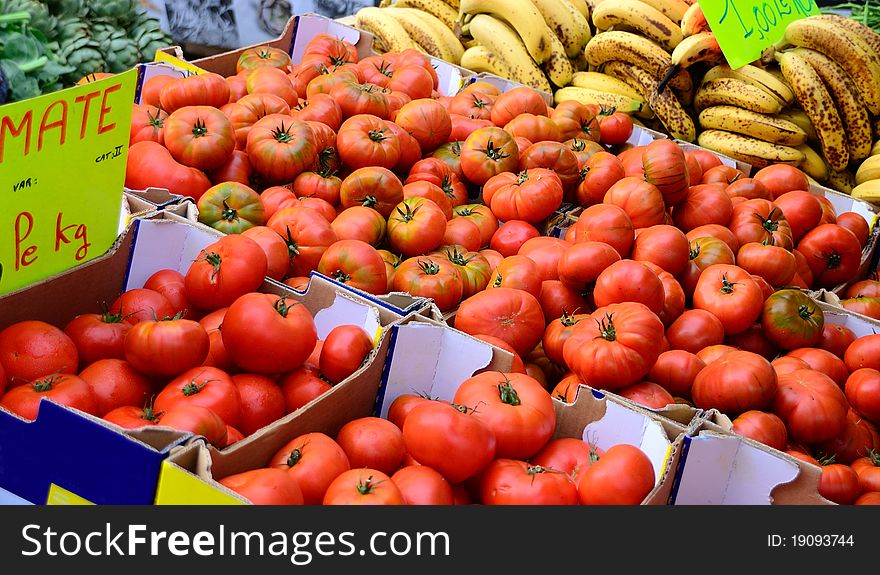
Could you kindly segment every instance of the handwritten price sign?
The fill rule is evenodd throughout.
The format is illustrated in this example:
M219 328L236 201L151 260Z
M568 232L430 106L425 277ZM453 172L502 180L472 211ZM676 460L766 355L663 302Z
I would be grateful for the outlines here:
M136 69L99 81L0 107L0 258L0 294L5 294L70 268L106 252L117 236L127 158L132 106L137 78Z
M801 18L821 13L814 0L700 0L700 4L711 29L715 34L726 59L731 67L735 69L759 59L763 51L783 38L786 26L791 22Z

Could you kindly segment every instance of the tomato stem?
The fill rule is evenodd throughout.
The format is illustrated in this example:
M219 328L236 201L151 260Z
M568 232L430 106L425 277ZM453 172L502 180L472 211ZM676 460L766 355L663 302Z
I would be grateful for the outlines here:
M299 305L299 302L294 302L293 304L287 305L287 296L282 296L275 302L273 306L276 311L283 317L287 317L290 310L297 305Z
M734 286L739 285L737 282L730 282L728 278L726 273L722 275L722 286L720 289L721 293L726 294L730 294L734 292Z
M195 138L206 136L208 132L206 125L203 119L199 118L196 121L192 130L192 133Z
M61 378L60 370L42 379L36 380L33 382L32 386L35 392L42 393L50 391L53 389L55 383Z
M273 137L280 143L290 143L293 139L293 135L289 132L289 127L285 127L284 123L282 120L280 127L274 129L272 132Z
M371 130L367 133L370 139L375 142L381 142L387 139L384 128L377 129Z
M199 384L194 380L191 380L190 382L183 386L182 390L181 390L184 396L189 397L198 393L206 386L209 380Z
M377 486L384 482L384 480L377 481L373 482L373 477L371 474L366 481L359 481L357 485L357 489L360 495L367 495L374 492L376 486Z
M237 212L234 208L230 207L225 199L223 201L223 210L221 214L221 219L231 222L238 220Z
M487 147L482 150L489 159L496 161L500 160L509 156L509 154L505 153L502 147L496 147L494 142L490 139L487 143Z
M497 273L496 279L494 281L492 286L496 288L501 287L503 280L502 275L501 273Z
M417 263L422 272L428 275L437 275L440 271L440 267L437 263L430 259L426 261L419 259Z
M499 393L501 402L508 405L517 406L521 405L521 401L517 392L509 378L505 377L505 382L499 382L497 386Z
M351 279L350 275L341 270L338 269L330 275L332 278L341 283L348 283Z
M210 253L205 253L204 257L198 259L197 261L204 261L213 266L210 278L212 284L216 284L216 276L220 274L221 268L222 258L218 253L214 252L208 252Z
M613 323L612 314L606 314L606 318L600 321L596 319L600 332L600 337L608 341L616 341L616 331Z
M296 448L291 451L286 464L291 468L299 463L302 457L302 452L300 448Z

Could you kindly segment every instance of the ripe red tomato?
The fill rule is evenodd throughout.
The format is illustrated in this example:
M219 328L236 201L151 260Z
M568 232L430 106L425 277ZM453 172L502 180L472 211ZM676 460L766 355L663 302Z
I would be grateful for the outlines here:
M621 259L616 250L606 243L590 241L584 241L569 246L560 256L557 267L559 280L567 285L583 293L587 293L592 289L592 285L603 271L611 265Z
M603 144L612 145L622 145L628 140L632 133L634 128L633 120L629 115L622 112L613 112L611 115L599 115L600 140Z
M850 505L863 493L859 483L859 478L855 471L847 465L839 463L830 463L823 465L818 485L819 494L829 500L841 505Z
M18 386L53 373L64 373L75 374L78 368L79 358L75 342L64 332L56 327L44 322L31 320L14 323L0 332L0 364L11 387Z
M720 320L711 312L700 309L691 309L686 311L670 325L666 332L666 337L672 349L678 349L696 353L705 348L714 345L721 344L724 339L724 327Z
M847 412L845 430L839 436L815 446L816 451L827 458L833 457L835 462L850 464L862 457L869 455L871 451L878 447L877 434L877 428L854 409L850 408Z
M24 385L18 385L8 390L0 399L1 406L27 420L36 420L41 398L45 397L58 403L93 415L97 415L98 406L90 386L78 376L65 373L56 373L32 381Z
M162 319L174 316L175 312L172 304L165 296L154 290L143 288L134 288L123 293L110 305L110 313L122 316L122 320L132 325L141 321Z
M447 219L441 208L433 201L419 197L413 197L405 200L396 206L388 220L387 235L391 249L408 257L427 253L440 246L445 232Z
M664 306L664 290L662 282L654 272L642 263L627 259L623 259L612 264L599 274L593 290L593 297L597 307L607 306L613 303L636 302L643 304L656 314L660 313Z
M285 398L278 384L270 378L262 375L250 374L235 374L231 379L238 392L240 403L240 415L237 427L243 435L247 436L277 420L285 415Z
M822 216L822 207L816 195L804 190L794 190L776 197L773 202L783 213L791 229L793 242L798 243L804 235L818 225Z
M227 476L218 480L220 484L237 493L256 505L302 505L304 501L303 494L297 482L285 472L279 469L269 468L259 468Z
M374 247L367 243L359 240L339 240L330 246L323 254L318 264L317 271L339 282L360 290L375 294L385 293L387 286L387 279L384 260Z
M96 405L96 415L103 417L112 410L125 406L143 406L151 395L152 387L147 378L122 359L109 358L96 360L80 372L79 377L90 386Z
M690 181L686 158L682 149L673 140L659 139L653 141L645 147L642 163L645 175L645 181L655 186L662 195L661 206L665 201L665 205L671 206L680 204L689 194L688 187L698 183Z
M634 226L626 212L618 206L603 204L599 204L589 207L579 216L577 221L570 229L574 235L571 242L576 243L587 241L597 241L606 243L612 246L622 258L628 257L634 241Z
M782 349L789 350L813 346L819 342L824 325L824 314L815 301L800 290L785 289L774 292L764 303L761 318L761 322L764 328L764 333L771 342Z
M343 426L339 431L336 438L337 442L347 455L352 468L372 468L387 474L393 473L399 468L407 451L401 430L392 423L387 420L375 417L363 417L352 421Z
M694 289L693 304L695 308L709 311L721 321L726 335L732 335L744 331L757 320L761 314L763 305L763 294L760 288L746 271L736 265L716 264L706 268L700 276Z
M328 247L338 240L333 228L323 215L315 210L301 206L282 208L270 218L267 225L282 237L287 244L290 260L288 275L293 276L306 276L317 267L321 257Z
M601 127L597 116L588 106L573 100L569 100L560 103L555 107L550 118L559 126L560 140L567 140L575 138L593 142L599 142L601 137ZM533 106L536 114L542 114L536 101Z
M406 505L452 505L455 501L452 487L449 483L440 473L429 467L422 465L406 466L392 474L391 479L400 490Z
M270 114L257 121L252 127L247 136L246 149L250 162L266 183L275 184L284 184L292 182L300 173L308 170L313 166L319 152L314 133L308 124L285 114Z
M495 216L502 221L520 220L535 224L546 218L558 208L562 200L563 194L562 182L557 174L550 170L542 168L533 168L517 173L505 172L495 175L486 182L487 187L492 187L494 193L488 202Z
M210 106L186 106L171 113L164 122L165 144L174 159L183 165L202 170L211 170L221 167L229 158L235 148L235 140L231 122L220 110Z
M540 232L530 223L519 220L506 221L492 235L490 242L491 249L498 251L502 256L506 257L517 255L522 245L531 238L535 238L541 236Z
M442 105L430 98L418 98L404 105L398 112L395 118L395 123L412 135L419 144L421 151L423 155L429 154L449 140L452 126L448 111Z
M431 298L441 311L447 311L458 305L462 299L463 289L463 282L461 273L455 265L441 257L433 256L418 257L406 259L397 267L392 280L392 291L406 292L414 296Z
M494 127L486 127L474 131L463 143L461 147L461 168L467 180L476 185L483 185L494 175L504 172L511 172L517 169L519 162L519 152L513 137L507 132L500 128Z
M132 367L143 374L173 377L202 364L206 359L210 346L209 337L205 329L198 322L191 320L167 318L159 321L148 320L140 322L131 328L126 337L124 344L125 358Z
M862 250L858 238L848 229L836 224L823 224L809 231L797 245L797 250L804 255L813 275L815 286L821 288L830 288L852 279L860 264Z
M828 375L839 387L843 388L849 375L849 372L843 360L839 358L830 352L821 349L808 347L802 347L787 353L788 356L800 359L807 363L809 367Z
M649 381L643 381L625 387L617 391L617 394L645 407L652 409L661 409L676 402L673 397L664 387Z
M399 489L387 474L375 469L365 468L354 468L340 474L327 488L323 501L323 505L404 505L404 499Z
M538 275L542 281L553 280L558 280L558 275L559 261L564 253L570 248L570 244L564 240L558 238L542 236L528 239L521 245L517 255L528 257L537 265L538 271Z
M650 459L637 447L625 444L619 444L611 447L594 463L583 472L577 482L577 490L581 505L639 505L655 486L655 473Z
M578 203L585 207L596 204L601 203L607 191L617 182L625 177L623 165L617 157L605 151L600 151L591 156L582 167L579 174L580 178L575 192Z
M846 380L844 389L850 405L863 416L874 423L880 423L880 370L865 367L853 371Z
M784 421L789 431L790 437L795 441L810 444L818 443L832 439L845 431L848 406L845 394L829 376L812 369L802 369L780 376L776 395L773 400L772 411Z
M769 361L757 354L745 351L733 350L713 361L706 361L706 367L700 371L693 382L692 397L696 406L707 409L714 408L731 415L740 414L750 410L761 410L768 406L773 399L777 388L777 375Z
M523 461L506 458L500 458L495 460L481 476L480 485L480 502L485 505L576 505L578 501L578 493L574 483L568 475L560 471L547 469L539 465L532 465Z
M699 184L690 186L683 201L675 205L672 211L672 215L676 226L686 232L701 226L713 224L728 226L735 211L729 196L725 193L723 184Z
M581 180L578 161L577 157L569 147L559 142L536 139L535 142L520 154L520 170L528 170L534 168L545 168L554 172L559 176L566 198L570 197L575 188ZM544 117L547 122L553 125L553 121Z
M107 413L103 417L104 420L115 424L125 429L136 429L148 426L157 425L160 418L153 410L151 404L144 407L126 406L118 407Z
M343 208L359 205L375 209L386 218L391 214L394 209L404 198L403 185L394 173L383 167L371 166L357 169L344 179L340 191L340 201Z
M312 352L317 338L317 333L313 318L302 304L289 302L285 297L269 294L250 293L242 296L233 302L223 319L222 334L224 346L237 366L246 371L261 374L275 374L290 371L302 365Z
M195 434L206 438L209 443L216 447L221 448L225 447L227 443L227 427L222 418L210 409L197 404L180 403L162 414L158 422L159 426L185 431L189 431Z
M239 421L241 410L240 398L237 388L228 374L216 368L203 366L191 369L183 373L169 382L156 398L154 405L155 409L161 411L169 411L181 403L198 405L210 409L223 419L225 424L236 427Z
M559 438L550 441L540 452L530 459L531 465L540 466L547 470L566 473L575 483L583 472L601 457L604 451L596 446L578 438Z
M778 197L788 192L796 190L809 190L809 181L805 173L795 167L782 164L775 164L760 169L752 177L764 184L770 191L773 197Z
M685 151L686 156L694 157L699 163L702 169L703 174L710 169L714 167L723 165L720 158L709 150L703 149L696 149L686 152Z
M360 368L366 358L373 349L373 342L369 335L359 326L351 325L340 325L331 330L324 340L320 356L319 367L322 374L332 383L338 383L344 380Z
M178 78L174 78L165 82L159 93L159 100L162 109L170 113L185 106L209 106L218 108L229 102L230 96L230 90L223 76L213 73L206 73Z
M674 276L681 274L687 267L689 260L689 241L683 232L673 226L662 224L641 229L637 231L632 249L631 258L635 260L642 260L652 262Z
M201 250L199 256L190 267L185 276L185 288L190 301L201 310L212 311L229 305L241 295L255 291L262 284L268 267L267 258L261 247L252 239L239 235L231 235L223 237Z
M65 326L64 332L75 344L80 364L87 365L100 359L115 358L124 358L124 340L131 325L123 320L122 316L108 311L100 314L86 314L78 315Z
M662 195L657 187L642 179L635 177L626 177L613 184L608 190L603 199L603 204L616 205L627 213L634 228L645 228L662 224L666 219L666 208Z
M661 386L674 396L687 397L691 395L691 391L695 378L706 365L703 361L694 354L688 351L678 349L674 349L661 353L646 377L646 379Z
M863 248L867 244L871 231L867 221L861 214L854 212L845 212L838 215L836 221L837 224L851 231L857 238L860 244Z
M741 414L733 420L733 432L764 444L774 449L784 450L788 442L788 434L784 423L779 417L771 413L755 410L749 410Z
M840 358L844 358L845 353L851 343L856 340L856 335L851 329L845 326L826 322L823 327L821 338L817 344L817 347L830 351Z
M539 301L532 295L522 290L507 288L498 288L480 292L462 302L455 317L455 328L470 334L483 333L497 337L509 343L520 356L525 357L541 339L546 325Z
M308 363L281 376L278 382L284 397L286 413L291 413L301 408L330 390L332 386L322 377L317 367Z
M278 450L269 462L268 467L282 469L296 482L302 491L304 505L320 505L331 483L340 475L350 469L348 458L343 449L331 438L324 433L317 432L301 435L293 439Z
M406 417L403 429L403 437L407 452L421 463L438 471L448 481L454 485L478 474L488 466L494 458L496 446L496 439L491 429L475 415L474 408L434 401L428 401L413 408Z
M848 369L852 372L864 367L880 370L880 333L860 337L850 344L844 355L844 361Z

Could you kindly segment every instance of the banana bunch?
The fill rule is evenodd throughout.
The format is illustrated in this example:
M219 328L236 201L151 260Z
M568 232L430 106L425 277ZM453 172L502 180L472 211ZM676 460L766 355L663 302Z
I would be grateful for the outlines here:
M429 0L383 0L378 7L373 6L361 8L355 15L355 26L372 33L374 37L374 49L379 52L399 51L409 48L413 48L435 57L459 65L466 49L454 32L458 16L456 0Z

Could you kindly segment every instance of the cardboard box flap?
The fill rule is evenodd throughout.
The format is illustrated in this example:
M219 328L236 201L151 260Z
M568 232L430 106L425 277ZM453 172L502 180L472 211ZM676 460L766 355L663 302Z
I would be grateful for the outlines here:
M632 133L626 142L628 144L635 146L640 146L649 144L653 141L659 139L668 139L667 135L645 127L636 125L633 129Z
M161 188L151 187L143 190L134 190L124 187L123 192L126 196L135 197L142 201L147 203L158 209L177 204L187 198L179 194L172 194L167 189Z
M680 464L678 486L673 495L673 503L679 505L764 505L772 503L771 492L779 485L793 481L800 471L796 464L759 449L736 436L705 431L694 437L684 437L686 448Z
M53 484L85 501L98 504L151 504L154 498L159 467L170 449L191 437L190 433L174 432L136 438L130 433L120 433L117 427L96 417L60 405L48 399L41 399L37 418L33 421L26 421L4 410L0 410L0 486L29 501L40 504L46 502ZM126 481L120 481L119 468L140 470L126 475Z
M153 62L139 65L138 72L138 81L135 94L134 102L138 104L142 104L142 93L144 84L153 77L158 76L170 76L176 78L182 78L186 76L188 72L174 66L167 62ZM167 48L163 50L167 53L173 53L174 48ZM178 52L182 53L178 47L175 47Z
M376 308L360 302L355 301L341 292L336 291L332 305L317 312L314 317L318 338L324 340L333 329L342 325L356 325L361 327L372 337L374 345L378 342L382 329L379 317L379 312Z
M249 503L246 499L217 483L208 483L202 479L211 477L211 455L203 442L195 442L182 449L174 451L163 463L156 490L155 504L166 505L224 505Z
M385 418L391 404L398 396L406 394L420 394L445 400L452 400L460 384L478 371L493 365L494 347L468 335L433 322L415 322L392 327L391 341L382 379L382 386L377 399L378 416ZM497 365L498 370L508 371L513 356L506 352L507 365Z
M844 326L850 329L855 333L856 337L861 337L880 333L880 321L875 320L866 316L849 311L831 304L820 301L818 303L823 312L825 321L827 323Z

